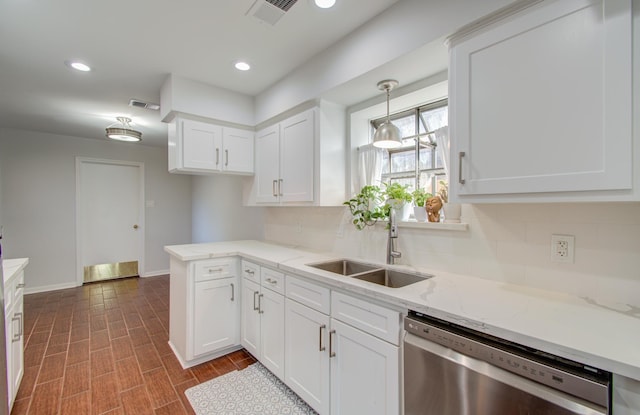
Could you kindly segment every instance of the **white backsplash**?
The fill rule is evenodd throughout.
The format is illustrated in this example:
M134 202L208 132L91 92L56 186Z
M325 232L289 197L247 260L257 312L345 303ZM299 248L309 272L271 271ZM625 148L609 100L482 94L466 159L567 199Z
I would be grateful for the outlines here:
M425 229L400 228L396 248L403 253L398 263L422 267L435 272L440 270L594 298L616 307L627 305L640 306L640 203L603 203L581 204L499 204L463 205L463 221L469 224L468 231L444 231ZM387 232L382 224L359 232L350 222L351 218L346 208L330 208L269 208L265 216L265 239L280 243L299 246L315 250L335 252L341 255L385 262ZM558 263L550 261L551 234L575 235L575 263Z

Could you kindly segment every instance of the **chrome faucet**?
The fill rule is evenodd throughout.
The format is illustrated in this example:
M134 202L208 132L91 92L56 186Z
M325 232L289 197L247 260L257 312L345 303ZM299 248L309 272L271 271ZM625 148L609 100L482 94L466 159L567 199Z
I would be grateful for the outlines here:
M389 228L387 246L387 255L386 264L394 264L396 258L401 258L401 252L395 250L395 241L398 236L398 232L396 220L396 213L395 209L391 208L390 210L389 223Z

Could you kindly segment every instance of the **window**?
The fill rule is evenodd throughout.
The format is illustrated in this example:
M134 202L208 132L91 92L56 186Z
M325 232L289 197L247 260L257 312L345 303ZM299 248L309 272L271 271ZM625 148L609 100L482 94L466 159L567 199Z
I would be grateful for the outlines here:
M396 182L408 186L411 191L417 188L423 188L428 192L434 194L439 190L439 181L446 181L445 165L442 157L443 151L436 151L437 145L433 131L448 125L448 112L447 99L392 115L390 119L400 130L403 141L402 147L386 150L383 160L381 182L392 183ZM371 121L372 133L387 119L386 117Z

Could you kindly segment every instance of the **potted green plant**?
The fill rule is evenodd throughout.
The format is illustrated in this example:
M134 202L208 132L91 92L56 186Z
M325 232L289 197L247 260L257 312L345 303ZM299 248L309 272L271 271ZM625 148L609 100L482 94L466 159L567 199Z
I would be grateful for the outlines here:
M448 182L441 180L439 182L439 188L437 194L442 201L444 216L444 223L460 223L461 219L461 205L457 203L449 203L448 196Z
M343 203L344 205L348 206L353 217L352 222L357 229L361 230L368 226L372 226L379 220L386 220L389 215L389 206L384 204L385 194L378 186L372 185L367 185L362 188L358 194Z
M432 194L427 192L423 189L417 189L412 192L412 194L414 205L413 209L414 211L414 215L417 221L422 222L426 222L427 216L425 207L425 203L428 198L433 196Z
M400 220L404 221L408 220L410 212L409 203L413 200L412 195L409 191L407 185L402 185L398 183L385 184L385 193L388 199L387 203L399 213Z

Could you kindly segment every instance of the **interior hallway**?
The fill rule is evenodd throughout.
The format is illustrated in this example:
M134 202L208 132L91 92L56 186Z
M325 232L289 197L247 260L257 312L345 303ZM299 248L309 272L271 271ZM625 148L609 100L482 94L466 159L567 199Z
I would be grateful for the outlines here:
M190 387L236 369L242 369L254 362L255 358L242 350L184 371L168 346L169 310L169 275L157 277L114 280L69 289L24 296L25 334L25 373L12 411L12 415L25 414L41 415L50 414L123 414L176 415L193 413L183 392Z

